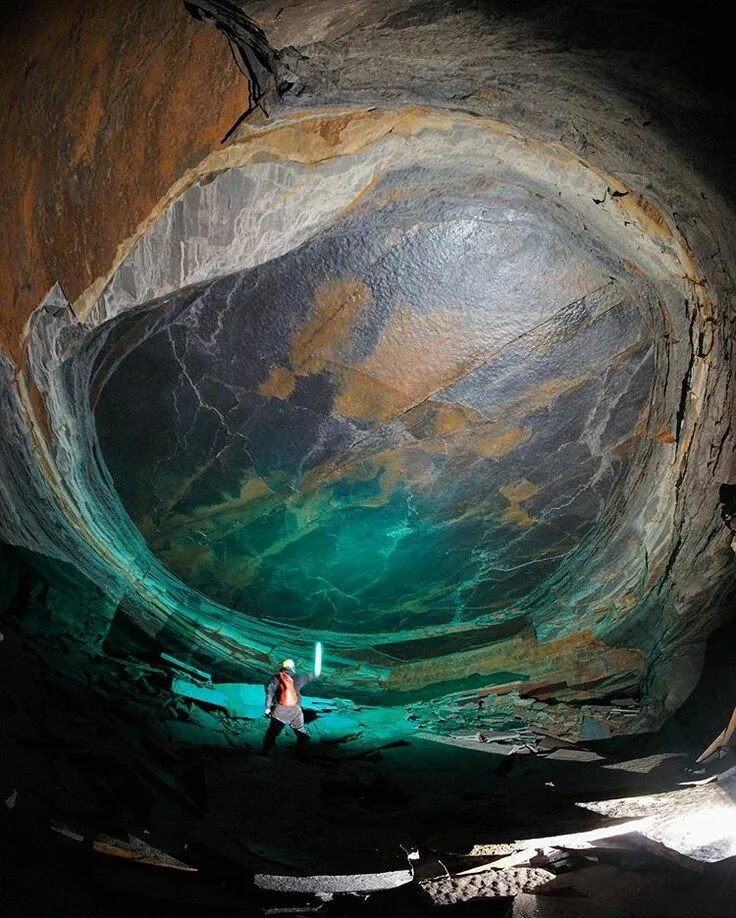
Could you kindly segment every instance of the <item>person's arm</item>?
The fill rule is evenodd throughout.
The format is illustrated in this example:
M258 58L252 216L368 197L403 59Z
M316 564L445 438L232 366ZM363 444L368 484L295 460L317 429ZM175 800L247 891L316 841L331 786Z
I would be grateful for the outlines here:
M265 686L265 714L270 715L273 704L273 699L278 681L274 675Z
M295 680L295 684L298 691L301 691L302 687L314 681L317 677L314 673L306 674L305 675L297 676Z

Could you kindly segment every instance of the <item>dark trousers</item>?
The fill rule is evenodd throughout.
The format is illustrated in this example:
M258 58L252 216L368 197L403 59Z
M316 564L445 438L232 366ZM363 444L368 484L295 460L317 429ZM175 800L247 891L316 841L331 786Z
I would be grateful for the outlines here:
M303 713L300 706L288 706L275 705L271 713L269 726L263 740L262 753L266 756L273 749L276 739L286 726L290 726L296 737L297 743L297 754L303 754L309 741L309 737L305 729Z

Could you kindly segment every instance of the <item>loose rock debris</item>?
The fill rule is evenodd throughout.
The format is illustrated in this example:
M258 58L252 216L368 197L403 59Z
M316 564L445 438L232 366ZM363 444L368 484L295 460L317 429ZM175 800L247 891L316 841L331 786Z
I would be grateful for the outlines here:
M555 878L555 874L543 868L519 867L512 867L504 869L492 870L479 874L468 876L454 876L432 881L425 881L420 884L422 890L429 898L434 905L448 905L473 899L495 897L512 897L524 892L529 892L545 885Z
M339 715L335 702L315 701L315 760L306 767L295 761L287 744L268 765L251 753L262 729L258 687L213 682L211 675L175 660L138 661L121 656L111 663L120 668L117 683L110 677L110 660L84 659L82 689L62 678L42 703L40 685L47 678L31 657L4 672L4 718L21 766L4 776L5 800L17 801L11 819L28 828L26 812L43 821L45 836L95 862L133 873L124 883L136 887L136 871L152 871L164 881L215 884L212 900L250 901L257 892L261 913L347 915L364 900L382 896L413 896L420 914L467 902L534 901L536 909L576 887L563 884L592 866L604 864L619 872L637 870L670 876L684 865L693 876L717 868L731 848L709 846L707 837L687 850L675 831L679 804L690 801L688 812L696 812L730 789L728 773L707 775L681 787L688 759L678 752L650 752L637 758L552 735L552 730L508 728L421 741L416 734L388 743L371 741L369 729L334 743L322 720ZM471 770L460 781L442 769L461 755ZM419 774L423 800L414 799L412 769L428 758ZM220 692L228 699L226 708L210 703L208 692ZM363 873L356 873L356 837L360 837ZM289 786L289 800L274 794L274 786ZM185 684L191 697L173 690L175 679ZM114 687L119 701L113 709L105 697ZM310 846L303 845L305 819L309 821ZM456 827L458 843L441 839ZM730 762L723 751L718 761L724 769Z

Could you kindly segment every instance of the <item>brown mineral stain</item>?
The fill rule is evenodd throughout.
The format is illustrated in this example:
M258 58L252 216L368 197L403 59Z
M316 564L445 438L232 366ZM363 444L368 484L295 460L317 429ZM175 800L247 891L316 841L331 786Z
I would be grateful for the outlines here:
M229 497L218 503L197 506L185 512L170 512L182 498L187 496L192 485L201 472L199 469L195 475L185 480L176 496L168 501L156 526L155 541L151 539L150 543L152 548L157 549L173 533L180 537L183 532L192 529L205 530L214 540L214 533L217 528L224 529L229 520L237 526L245 525L261 512L263 501L273 493L273 488L260 476L255 472L250 473L242 483L237 498Z
M459 430L465 430L470 424L479 422L482 417L476 410L463 404L442 402L427 400L407 412L403 420L406 427L415 436L421 439L445 437Z
M487 458L499 458L506 455L521 444L529 440L532 434L531 428L510 427L497 433L479 431L473 439L473 447L478 454Z
M579 388L589 381L590 377L585 376L567 380L552 380L524 390L508 407L508 413L515 418L522 418L549 406L564 394Z
M644 593L645 593L651 590L656 586L659 579L666 568L666 564L664 561L660 561L653 565L649 572L649 575L643 589Z
M361 420L384 422L425 400L435 392L449 385L473 366L478 334L469 334L456 313L441 308L425 314L415 313L401 303L395 308L372 353L357 364L355 373L345 373L341 391L336 401L336 410L346 416ZM376 381L366 399L367 377Z
M239 491L239 501L241 506L263 497L271 493L270 489L266 483L260 476L254 474L246 480Z
M662 429L654 435L654 438L658 440L663 443L672 444L676 442L676 438L668 431L666 429Z
M410 136L426 131L448 131L456 124L479 125L478 120L456 112L451 114L416 108L390 111L319 112L300 110L290 112L283 121L275 125L267 123L262 127L250 120L236 132L237 141L208 155L196 166L183 173L140 224L134 234L122 240L108 272L97 277L72 304L78 316L84 317L118 263L128 254L138 238L187 187L209 173L266 160L283 160L305 164L316 164L340 157L354 155L391 134L398 136ZM508 136L549 160L557 160L566 168L584 168L596 173L611 187L618 187L616 181L575 156L559 144L534 141L516 134L506 125L483 118L482 130L498 136ZM361 202L376 183L376 175L367 175L363 189L357 191L355 201L347 209ZM629 201L628 196L616 200Z
M408 187L393 186L384 190L378 194L376 199L378 203L382 204L395 202L412 198L416 193L415 189Z
M636 274L638 276L643 277L644 273L641 268L632 261L627 258L622 259L622 264L626 269L632 273Z
M579 685L584 694L584 684L603 678L609 679L619 676L631 679L633 684L640 679L646 665L641 651L624 648L613 648L586 630L547 642L538 641L532 628L527 629L512 638L482 647L395 666L385 681L385 687L402 691L441 682L454 677L458 671L472 672L492 676L499 672L524 672L530 676L530 681L542 687L567 684L571 686Z
M661 211L650 201L641 194L636 195L632 193L613 198L617 205L627 216L633 218L644 232L652 236L671 238L673 234L671 227Z
M336 399L335 411L346 417L361 420L373 420L379 423L386 422L400 414L406 409L409 402L404 392L366 374L342 368L339 375L342 381L341 392Z
M208 546L193 543L189 541L177 541L173 547L166 549L160 547L159 552L164 563L174 568L188 571L190 576L196 573L199 567L207 577L214 561L213 550Z
M338 146L342 143L344 132L352 131L356 131L356 125L361 119L355 119L354 113L346 113L328 120L323 121L318 125L317 133L329 146L334 147Z
M340 220L353 211L371 203L373 193L380 181L382 176L374 174L371 178L353 200L339 212L336 219Z
M289 504L289 513L292 518L292 523L285 535L281 538L273 541L256 557L260 559L276 556L286 548L313 532L320 524L323 518L331 506L329 493L319 492Z
M46 404L34 380L25 373L23 377L26 383L26 390L31 409L33 413L33 422L40 432L48 446L53 446L55 440L48 423L48 414Z
M631 437L626 438L615 445L612 450L613 453L618 456L630 456L635 453L640 443L641 435L635 432Z
M7 178L0 193L0 202L5 218L0 228L0 345L18 365L22 359L21 337L26 319L57 280L72 303L114 264L119 244L131 235L181 174L219 146L222 137L243 112L248 91L225 40L214 28L195 21L179 3L132 0L123 6L103 0L66 0L62 4L31 0L0 35L0 57L6 65L0 78L0 96L7 102L4 140L0 154L0 173Z
M519 481L508 484L500 488L500 494L507 500L509 505L504 514L504 519L508 522L522 526L530 526L535 520L520 504L539 493L539 487L525 479Z
M471 453L488 458L501 458L530 438L532 429L508 425L500 421L487 421L479 411L465 404L437 402L428 399L406 413L403 420L408 430L421 441L425 448L435 452L460 452Z
M372 299L369 288L363 283L352 277L324 283L317 289L310 318L294 336L290 352L290 365L296 375L305 376L320 372L330 363L343 361L344 352L350 343L356 322Z
M259 386L259 393L266 397L273 397L283 400L289 398L295 387L296 378L291 370L284 367L276 366L272 368L269 378Z
M361 208L365 211L383 206L388 203L411 198L415 193L414 189L396 187L385 189L375 194L376 190L385 175L376 173L352 201L338 213L337 220L357 209ZM391 245L397 244L406 236L405 231L397 229L393 230L388 239L392 239Z
M275 160L282 160L307 164L315 164L339 157L354 155L392 132L397 124L407 116L403 111L381 111L375 110L334 113L293 112L290 118L275 126L267 123L262 131L252 131L250 123L237 134L238 143L228 148L229 155L214 158L219 167L251 161L254 156Z
M628 592L616 600L616 605L619 612L626 612L633 608L636 604L638 600L638 595L632 592Z
M406 478L405 456L401 450L395 450L377 454L372 463L374 469L378 475L380 494L374 498L370 498L362 502L362 506L378 507L386 504L399 481Z
M433 456L482 456L486 458L500 458L531 437L532 429L509 426L500 422L483 422L482 415L470 406L426 401L403 414L403 422L417 440L386 450L351 453L347 461L335 465L329 460L307 471L301 479L301 488L308 493L328 483L346 479L358 481L378 480L380 493L373 497L361 499L361 506L383 506L400 480L418 492L429 492L434 486L440 469ZM376 402L370 405L374 413L391 408L393 417L400 407L392 399L393 391L376 386L362 389L364 400L367 392L376 395ZM532 522L531 517L525 516L521 508L515 505L514 522ZM476 511L476 506L463 512L465 517L470 517ZM525 499L522 491L518 500ZM362 405L369 407L366 399Z

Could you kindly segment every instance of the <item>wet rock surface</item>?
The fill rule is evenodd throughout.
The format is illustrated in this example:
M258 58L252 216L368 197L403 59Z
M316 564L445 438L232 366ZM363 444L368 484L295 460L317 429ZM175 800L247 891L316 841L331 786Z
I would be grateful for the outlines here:
M267 914L451 914L460 908L498 915L683 913L721 914L732 879L733 839L697 818L730 806L731 737L693 764L732 717L731 672L722 658L695 694L707 635L729 614L733 582L733 184L725 151L733 148L733 103L718 86L716 28L697 51L691 23L613 1L591 6L397 0L373 3L194 1L116 10L81 0L47 15L35 4L1 78L10 111L0 312L0 539L0 633L0 824L21 914L57 907L29 878L33 851L55 852L68 870L48 865L49 885L78 914L138 909L150 898L227 913L248 903ZM325 676L305 698L313 755L305 765L282 736L273 761L257 756L264 728L261 683L285 655L307 668L315 639L325 642Z
M397 641L403 632L491 620L500 625L506 608L523 628L518 608L592 531L613 516L649 407L653 368L653 346L636 308L609 284L580 297L582 287L600 285L601 275L571 279L568 287L553 275L561 261L571 274L570 258L554 251L551 231L545 237L548 253L534 236L523 241L550 270L538 306L489 290L482 294L490 263L501 261L509 274L522 273L471 218L474 251L451 252L456 224L434 226L425 214L425 229L412 234L411 254L395 243L382 252L381 233L369 220L335 228L333 239L323 239L248 275L232 275L160 308L159 318L147 312L143 323L154 330L116 368L99 395L94 415L100 444L123 503L166 565L192 586L227 606L275 621L317 630L392 633L391 654L403 656ZM107 341L110 348L137 334L141 318L123 319ZM443 263L423 249L422 232L443 252ZM416 257L417 291L409 295L411 259ZM331 280L344 252L344 280ZM400 263L406 291L393 288ZM400 218L393 214L385 234L396 233ZM358 226L377 249L361 247ZM451 652L446 631L440 653Z
M530 56L513 57L516 70L559 41L545 16L537 39L516 17L495 25L487 13L439 3L420 12L410 3L373 11L290 5L272 19L262 3L248 20L226 3L191 5L241 49L250 78L270 99L164 197L140 233L120 249L103 285L91 286L64 311L56 287L30 323L24 384L12 387L13 366L6 365L3 519L4 538L77 567L146 631L207 663L232 664L246 678L265 678L273 645L296 657L323 633L332 641L330 691L393 702L503 685L520 694L529 717L541 701L606 702L616 696L641 702L632 715L579 718L580 736L647 729L682 702L697 677L702 642L733 576L729 531L719 516L720 484L731 476L729 428L720 425L731 406L727 244L720 234L725 205L708 196L709 220L700 222L701 186L663 136L603 127L600 114L614 101L633 115L636 105L602 65L560 54L544 57L560 125L536 96L520 115L521 81L503 82L498 69L524 40ZM465 75L477 89L460 94L456 75L406 83L413 55L435 48L437 73L467 44ZM398 40L406 49L379 78L369 55L385 54ZM566 130L580 118L597 134L595 149ZM569 79L590 65L588 97L571 92ZM251 64L248 48L260 48L262 71ZM37 463L38 448L47 449L52 465ZM365 107L370 91L382 104Z

